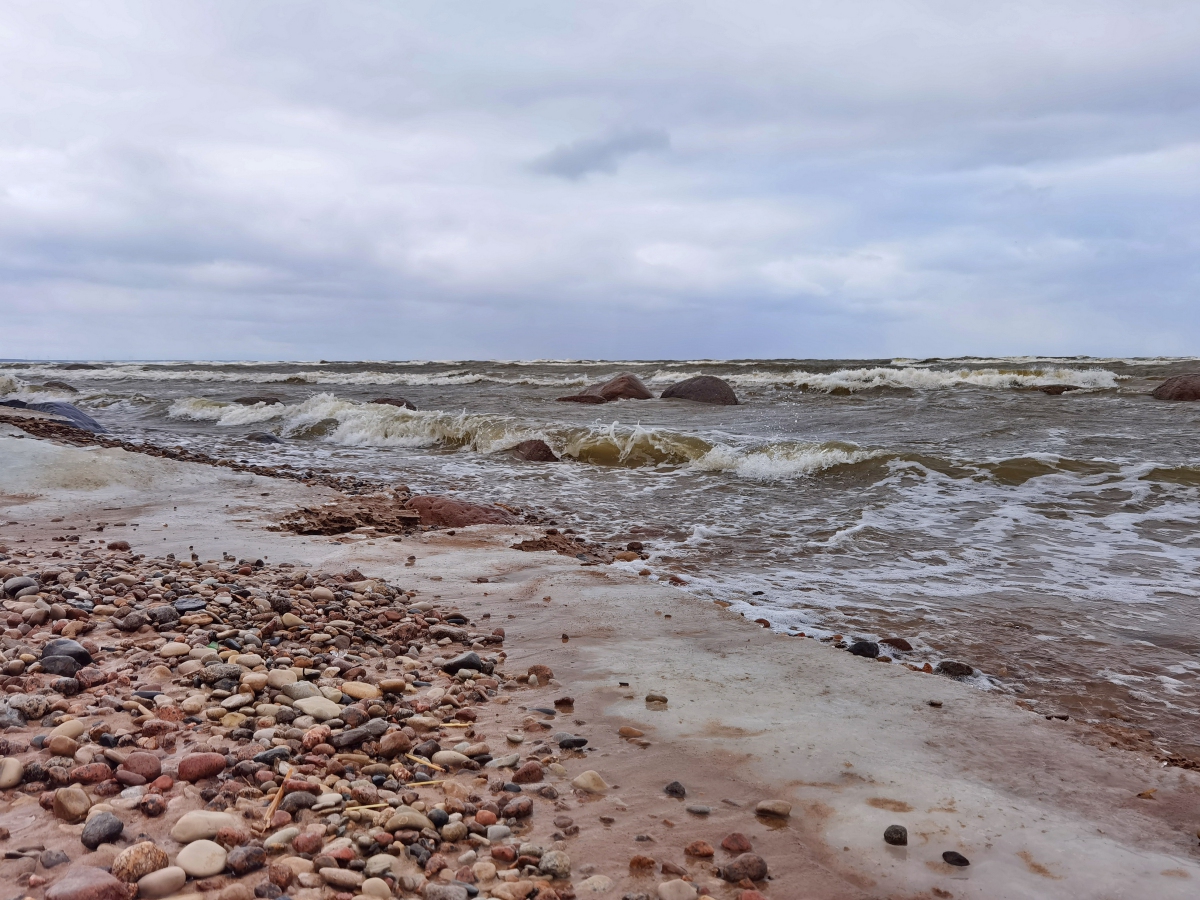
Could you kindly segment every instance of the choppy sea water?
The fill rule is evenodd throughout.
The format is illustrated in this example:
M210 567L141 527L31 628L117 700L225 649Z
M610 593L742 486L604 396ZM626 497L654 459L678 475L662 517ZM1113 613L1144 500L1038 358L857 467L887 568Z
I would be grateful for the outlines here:
M959 660L976 667L978 687L1023 697L1045 712L1151 731L1162 748L1200 761L1200 602L1197 598L1200 509L1200 404L1156 402L1147 393L1168 375L1200 370L1197 359L838 360L216 363L0 363L0 396L73 401L123 438L189 446L234 458L367 475L433 491L535 508L597 540L646 542L655 579L677 571L699 597L732 602L733 608L782 632L851 639L902 636L914 645L909 662ZM635 371L655 392L693 374L714 374L732 383L743 404L726 408L655 399L588 407L554 400L621 371ZM537 436L565 458L561 464L522 463L506 451ZM405 397L420 408L415 412L368 402L379 397ZM244 439L252 431L271 431L286 443L265 446ZM276 397L283 403L244 406L231 401L249 395ZM1035 390L1054 383L1080 388L1057 397ZM44 385L64 381L79 392Z

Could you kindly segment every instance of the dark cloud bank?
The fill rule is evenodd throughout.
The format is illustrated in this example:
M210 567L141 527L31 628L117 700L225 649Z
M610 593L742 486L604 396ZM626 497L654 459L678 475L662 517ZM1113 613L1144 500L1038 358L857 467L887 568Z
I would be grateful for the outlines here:
M1200 130L1195 60L1200 57L1200 4L1180 2L793 3L733 3L7 3L0 16L0 295L5 357L339 358L856 356L979 353L1191 354L1199 352Z

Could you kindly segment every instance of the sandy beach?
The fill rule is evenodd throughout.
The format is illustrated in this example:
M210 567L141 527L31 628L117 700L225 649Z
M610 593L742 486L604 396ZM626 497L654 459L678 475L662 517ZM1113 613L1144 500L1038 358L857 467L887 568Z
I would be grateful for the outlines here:
M473 729L498 755L530 710L570 696L574 705L552 725L588 739L586 749L546 752L546 778L558 799L536 799L519 841L569 854L571 875L552 882L556 896L737 897L752 888L766 897L1123 898L1195 896L1199 876L1200 775L1123 748L1097 729L1036 714L1014 702L947 678L848 654L818 641L776 634L717 605L639 576L637 564L583 565L572 556L510 549L515 542L544 536L544 527L487 525L386 536L302 536L271 529L287 514L337 497L332 488L108 449L71 447L36 438L0 425L0 544L7 569L70 568L89 549L98 561L121 553L106 546L121 539L149 561L257 559L315 573L358 572L439 606L504 628L504 673L548 665L554 680L542 686L499 691ZM18 788L0 794L0 826L9 830L0 877L14 895L44 896L69 867L34 867L17 849L34 844L65 851L74 866L88 856L77 837L82 826L59 823ZM130 808L121 847L143 832L174 858L182 847L165 835L185 812L205 806L195 787L179 784L167 792L167 813L153 820ZM743 833L770 871L751 888L717 875L734 857L719 846L733 832ZM397 882L396 896L437 896L437 875L429 882ZM288 889L294 900L332 896L345 890L330 884ZM609 788L590 794L571 785L587 770L597 772ZM49 731L33 720L2 738L28 741ZM7 653L54 636L34 630L4 644ZM907 828L907 847L889 846L882 837L890 824ZM786 817L755 815L762 800L791 805ZM474 886L480 896L504 897L508 881ZM717 848L712 858L684 854L694 840ZM100 619L101 644L127 637ZM182 695L192 682L177 676L163 691ZM78 542L55 541L69 524L77 528ZM565 815L578 828L567 835L552 821ZM943 862L947 850L963 855L968 867ZM241 878L250 888L266 879L260 869ZM31 747L19 756L28 763L49 754ZM654 868L630 868L634 857L650 857ZM225 892L239 879L201 886ZM618 734L622 726L643 733L633 741ZM80 721L95 722L77 702ZM200 892L191 879L182 894ZM420 654L427 665L437 645Z

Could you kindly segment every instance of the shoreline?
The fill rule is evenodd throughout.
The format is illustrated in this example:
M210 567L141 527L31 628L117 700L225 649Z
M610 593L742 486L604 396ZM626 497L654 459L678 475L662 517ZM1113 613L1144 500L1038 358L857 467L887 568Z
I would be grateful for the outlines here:
M770 632L714 605L609 567L583 567L567 557L508 549L513 540L540 536L527 526L482 526L349 544L264 530L285 509L333 496L331 489L128 454L121 450L86 450L3 436L6 460L35 448L24 469L0 476L7 516L40 521L126 503L122 514L144 522L129 540L137 551L157 556L195 546L203 558L267 554L272 565L290 559L329 572L353 568L463 605L478 604L504 625L511 666L550 664L595 747L587 762L621 790L576 807L575 821L588 827L566 842L574 867L591 866L615 884L607 893L650 892L667 876L633 877L627 860L649 846L661 862L686 863L681 848L695 838L717 844L728 831L743 830L769 863L774 880L760 887L766 896L934 896L1146 896L1189 896L1200 869L1193 833L1200 778L1185 770L1161 767L1138 753L1102 751L1089 743L1090 730L1073 723L1051 721L943 677L913 673ZM749 812L762 799L784 799L794 807L785 827L771 830ZM675 779L687 787L687 798L715 810L697 822L661 789ZM905 823L911 840L903 856L882 842L884 827ZM644 731L651 746L639 749L615 734L622 724ZM614 826L598 825L597 803L615 808L614 795L626 809L613 812ZM972 866L957 871L940 860L948 849L964 854ZM26 541L50 541L49 524L25 526ZM643 699L653 690L669 697L664 709ZM636 843L622 818L654 840ZM714 896L737 896L720 884Z

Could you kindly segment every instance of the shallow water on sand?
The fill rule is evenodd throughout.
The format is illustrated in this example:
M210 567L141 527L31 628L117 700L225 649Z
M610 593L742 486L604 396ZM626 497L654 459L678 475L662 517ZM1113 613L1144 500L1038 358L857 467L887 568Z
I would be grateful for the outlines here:
M907 661L961 660L976 667L979 687L1025 695L1045 711L1152 731L1160 746L1200 759L1200 604L1195 587L1200 555L1200 461L1195 446L1200 404L1156 402L1147 393L1166 376L1200 368L1196 360L1026 359L689 361L683 362L188 363L0 364L0 393L16 399L69 399L122 437L191 446L230 457L371 475L426 489L537 508L595 538L646 542L656 577L678 572L697 596L725 601L781 631L851 639L901 636L913 643ZM743 401L737 407L710 407L679 401L627 401L598 407L554 402L556 398L624 370L636 372L656 393L675 381L701 372L727 378ZM520 463L507 450L532 436L545 439L566 460L559 464ZM420 407L416 412L367 402L401 395ZM253 431L270 431L286 443L264 446L244 439ZM241 405L231 401L248 395L278 398L282 403ZM1056 383L1081 388L1055 397L1036 389ZM64 381L79 392L42 385Z

